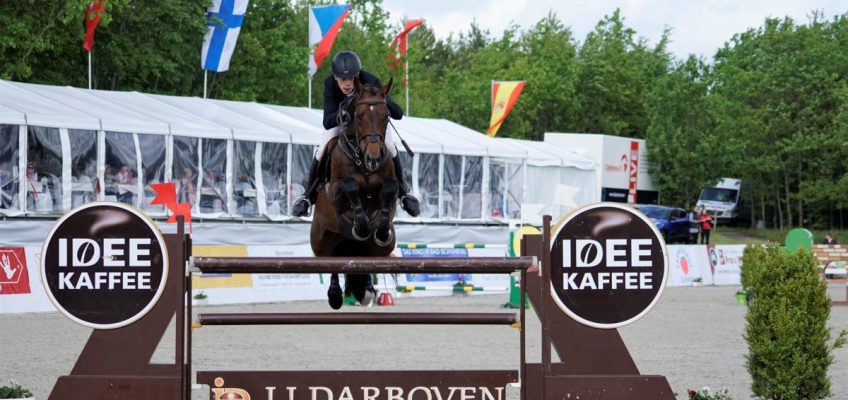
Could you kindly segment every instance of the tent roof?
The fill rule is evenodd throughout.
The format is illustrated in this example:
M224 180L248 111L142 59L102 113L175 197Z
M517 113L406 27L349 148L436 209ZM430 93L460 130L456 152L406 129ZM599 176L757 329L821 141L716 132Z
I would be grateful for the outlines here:
M215 123L231 130L235 139L254 140L264 140L278 142L289 142L290 135L273 126L260 122L240 113L232 111L209 100L193 97L182 97L146 94L146 96L170 105L195 116Z
M527 160L529 165L538 166L565 166L585 170L591 170L595 168L595 162L589 158L567 150L538 141L513 139L509 138L499 138L494 140L506 142L511 146L519 147L527 150L528 154Z
M292 141L292 143L313 145L317 144L320 133L318 129L274 110L261 104L252 102L243 102L224 100L209 100L211 103L251 119L273 127L281 133L273 137L256 137L252 140L271 141L284 141L280 139L285 135L285 142Z
M15 110L0 103L0 123L6 124L25 125L26 121L25 114L19 111ZM2 93L1 89L0 93Z
M27 123L31 125L60 128L101 130L100 120L87 114L60 104L45 97L26 90L27 87L41 85L26 84L4 81L0 81L0 104L11 109L25 114Z
M484 147L487 151L487 155L494 157L509 158L524 158L528 156L525 150L514 148L497 141L489 137L482 133L445 119L416 119L427 125L435 127L451 135L455 139L451 142L451 146L456 143L456 139L460 139L464 142L471 143Z

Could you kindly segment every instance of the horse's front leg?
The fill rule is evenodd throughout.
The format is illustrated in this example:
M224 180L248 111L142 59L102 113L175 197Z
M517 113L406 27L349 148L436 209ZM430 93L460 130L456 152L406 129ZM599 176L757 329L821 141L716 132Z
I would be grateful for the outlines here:
M381 191L382 207L377 217L375 235L375 241L378 246L385 247L393 240L392 223L392 212L396 204L398 196L399 184L397 180L392 178L385 178L382 182Z
M335 206L338 211L344 209L343 204L344 200L350 205L354 218L352 232L352 236L357 240L363 241L367 240L370 234L369 219L362 205L359 194L359 185L355 178L348 176L341 181L338 185L338 189L335 201Z

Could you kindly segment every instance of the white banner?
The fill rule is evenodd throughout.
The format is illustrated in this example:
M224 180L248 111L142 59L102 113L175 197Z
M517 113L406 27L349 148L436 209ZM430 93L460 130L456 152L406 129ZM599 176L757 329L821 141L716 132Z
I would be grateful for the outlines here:
M667 286L690 286L698 284L710 285L713 284L713 277L707 255L706 247L702 245L668 245L669 257L669 276L667 282Z
M741 272L742 256L746 245L708 245L708 252L709 262L713 269L714 285L741 285Z

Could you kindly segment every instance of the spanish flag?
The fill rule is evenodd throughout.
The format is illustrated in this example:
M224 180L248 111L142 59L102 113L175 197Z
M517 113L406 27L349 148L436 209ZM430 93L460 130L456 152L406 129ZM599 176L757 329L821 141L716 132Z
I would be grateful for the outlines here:
M492 113L490 121L490 126L487 130L487 135L491 137L495 136L506 117L510 112L517 101L526 81L492 81Z

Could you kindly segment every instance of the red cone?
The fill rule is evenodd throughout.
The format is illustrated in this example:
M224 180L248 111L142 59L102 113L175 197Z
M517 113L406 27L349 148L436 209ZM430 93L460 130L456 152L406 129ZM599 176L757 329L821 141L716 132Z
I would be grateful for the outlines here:
M394 302L393 298L389 292L381 292L378 297L377 304L379 306L393 306Z

